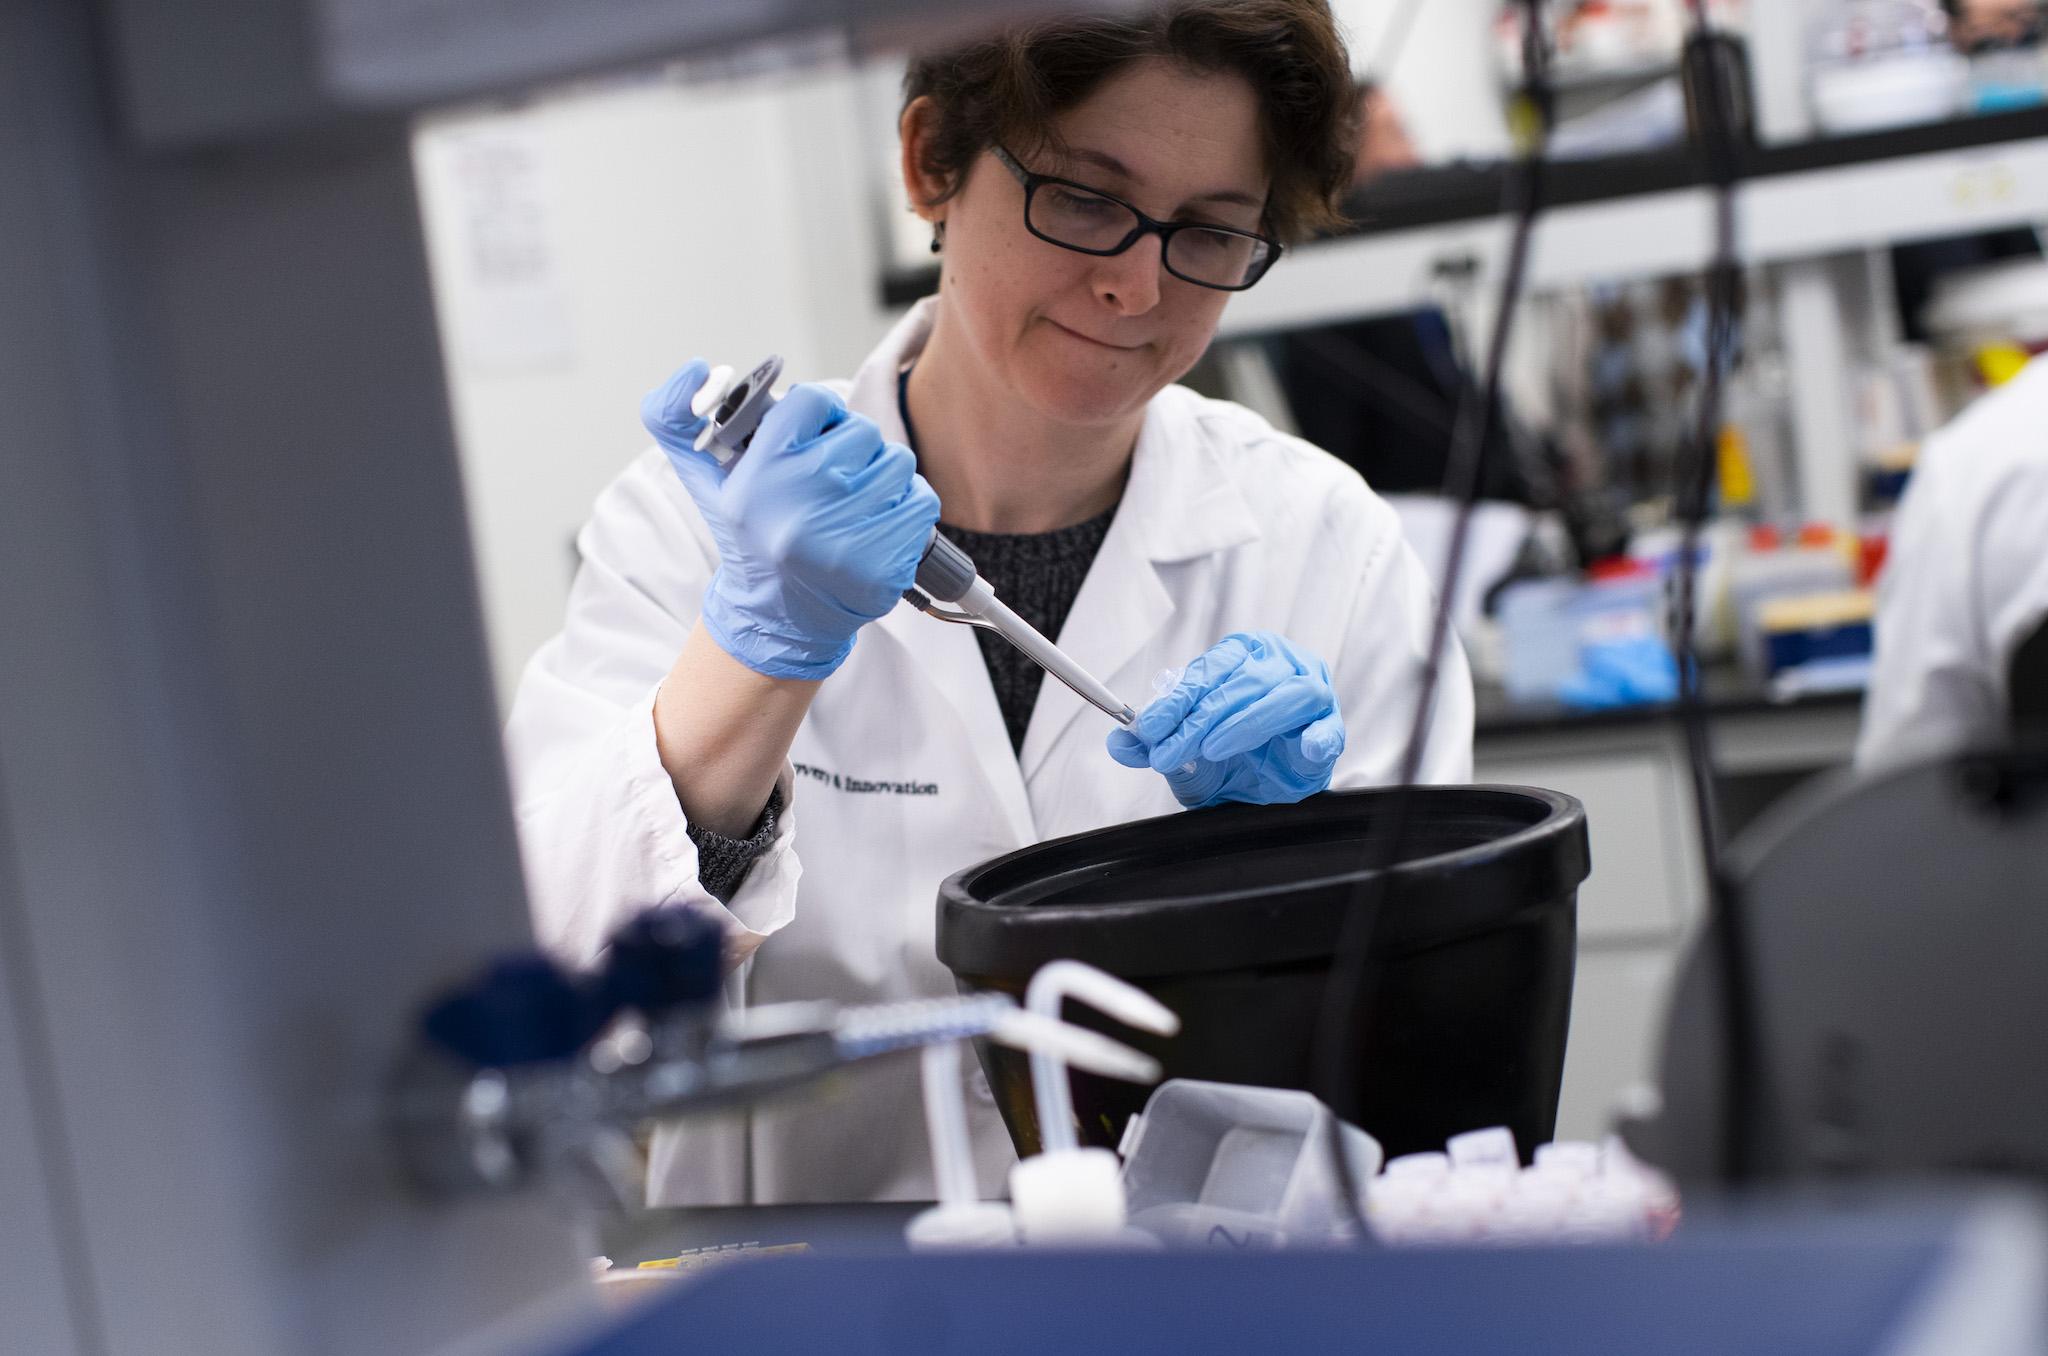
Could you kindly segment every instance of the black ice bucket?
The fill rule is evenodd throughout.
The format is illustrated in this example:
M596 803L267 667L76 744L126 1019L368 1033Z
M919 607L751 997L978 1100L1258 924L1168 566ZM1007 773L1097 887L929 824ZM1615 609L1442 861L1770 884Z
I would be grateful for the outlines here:
M1226 806L1151 819L1036 845L955 874L940 887L937 952L964 990L998 990L1018 996L1040 965L1061 957L1085 961L1147 990L1182 1017L1182 1033L1167 1040L1136 1032L1074 1004L1064 1015L1157 1056L1168 1076L1336 1093L1337 1110L1376 1136L1389 1155L1442 1147L1447 1136L1491 1124L1511 1126L1525 1153L1552 1137L1563 1067L1575 960L1576 891L1591 869L1583 807L1574 797L1527 787L1421 787L1369 957L1368 1000L1349 1039L1343 1088L1314 1088L1311 1045L1346 911L1356 906L1397 790L1331 792L1294 805ZM1113 1148L1151 1090L1076 1072L1072 1083L1082 1142ZM1037 1152L1039 1135L1025 1056L987 1046L979 1053L1019 1154Z

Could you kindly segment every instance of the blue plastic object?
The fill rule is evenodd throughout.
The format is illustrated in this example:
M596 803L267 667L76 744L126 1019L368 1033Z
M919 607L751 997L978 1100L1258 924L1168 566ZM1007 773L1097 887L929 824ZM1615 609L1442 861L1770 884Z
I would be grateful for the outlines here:
M722 1268L607 1322L604 1333L555 1347L560 1356L655 1356L683 1349L834 1353L838 1356L1020 1356L1074 1352L1240 1353L1550 1356L1651 1352L1664 1356L1875 1356L1906 1351L2024 1351L2026 1315L1988 1299L1980 1309L1955 1301L1956 1267L1972 1257L1954 1212L1784 1213L1778 1218L1687 1229L1661 1246L1224 1254L1215 1252L1066 1254L1034 1251L907 1257L845 1255ZM2010 1301L2026 1282L1996 1283L1983 1262L1972 1271ZM2008 1317L1979 1334L1970 1321L1988 1312Z
M707 1003L720 994L723 977L723 930L704 913L687 907L672 906L646 910L620 929L610 941L602 981L606 997L618 1007L636 1009L650 1017Z
M1678 668L1670 649L1655 636L1641 635L1586 645L1581 651L1581 671L1558 688L1559 699L1569 706L1585 709L1601 709L1642 705L1659 705L1674 702L1678 695Z
M1765 634L1767 670L1773 674L1788 669L1823 661L1869 657L1874 654L1874 633L1872 624L1868 619L1839 625Z
M1272 632L1230 634L1189 665L1174 689L1145 708L1130 729L1111 731L1107 745L1111 757L1124 766L1161 771L1183 807L1194 808L1228 802L1263 804L1295 802L1326 789L1345 744L1345 731L1326 663Z
M509 1067L547 1063L572 1058L593 1040L615 1012L604 996L585 988L554 963L540 956L519 956L496 962L479 980L432 1005L422 1019L427 1038L454 1057L480 1067Z
M718 548L720 562L704 598L702 618L721 649L768 677L813 680L830 676L849 656L858 627L889 612L912 585L939 514L939 498L919 474L909 449L883 440L875 423L850 411L839 397L820 385L796 386L763 417L745 456L725 467L693 445L706 423L691 411L691 401L709 373L704 363L695 360L642 400L642 418L701 512Z

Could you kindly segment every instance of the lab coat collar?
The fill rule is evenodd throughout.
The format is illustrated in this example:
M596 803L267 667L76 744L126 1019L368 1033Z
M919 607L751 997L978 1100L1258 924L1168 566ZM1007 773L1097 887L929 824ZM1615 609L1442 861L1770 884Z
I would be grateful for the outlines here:
M1220 462L1219 451L1201 417L1203 399L1179 387L1170 387L1151 400L1139 433L1124 494L1107 535L1056 642L1136 708L1150 701L1150 675L1127 671L1172 616L1176 604L1158 567L1192 560L1257 539L1260 526ZM1038 841L1024 781L1039 770L1057 739L1084 711L1108 729L1106 719L1057 680L1046 678L1019 755L1013 756L973 630L928 619L905 603L883 618L879 629L909 648L963 721L972 748L1021 844ZM849 405L876 422L887 439L908 441L897 403L897 378L930 334L935 302L928 298L915 304L857 371L849 393Z

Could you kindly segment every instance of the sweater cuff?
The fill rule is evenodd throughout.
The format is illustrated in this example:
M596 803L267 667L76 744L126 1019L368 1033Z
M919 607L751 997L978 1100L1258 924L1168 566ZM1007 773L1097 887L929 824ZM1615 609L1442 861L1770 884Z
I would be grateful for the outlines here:
M693 824L687 826L686 832L699 851L698 880L704 890L722 904L729 904L757 859L766 853L775 839L782 807L780 785L772 789L760 817L747 838L732 838Z

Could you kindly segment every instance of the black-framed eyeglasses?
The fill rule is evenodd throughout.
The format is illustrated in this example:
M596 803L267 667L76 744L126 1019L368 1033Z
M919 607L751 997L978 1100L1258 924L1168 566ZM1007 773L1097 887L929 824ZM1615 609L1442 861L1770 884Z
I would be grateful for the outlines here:
M1244 290L1256 284L1283 252L1281 244L1257 233L1193 222L1163 222L1152 218L1120 198L1080 183L1030 172L1000 145L990 147L993 154L1024 186L1026 228L1040 240L1084 254L1099 256L1119 255L1148 234L1161 236L1163 265L1174 276L1199 286L1226 291Z

